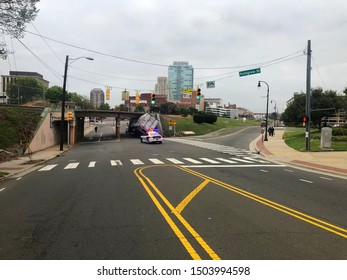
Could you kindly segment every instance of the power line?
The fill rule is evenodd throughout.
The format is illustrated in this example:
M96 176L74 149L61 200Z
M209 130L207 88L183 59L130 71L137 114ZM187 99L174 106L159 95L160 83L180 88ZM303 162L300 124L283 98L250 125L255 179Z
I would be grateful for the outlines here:
M57 71L56 71L51 67L47 64L38 56L31 50L17 37L14 38L23 45L29 52L45 66L51 73L59 79L61 80L61 77Z

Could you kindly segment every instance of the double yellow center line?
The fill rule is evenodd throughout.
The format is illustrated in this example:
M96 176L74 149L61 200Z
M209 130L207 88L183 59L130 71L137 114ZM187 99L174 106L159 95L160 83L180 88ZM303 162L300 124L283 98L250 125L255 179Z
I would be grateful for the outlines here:
M174 165L164 165L166 166L175 167L200 178L204 181L179 203L175 208L148 177L144 175L143 170L154 167L154 166L139 167L133 171L154 203L180 241L194 260L198 260L202 259L201 257L182 232L159 201L158 196L169 209L173 215L177 218L184 227L194 238L209 256L214 260L219 260L220 258L204 240L183 217L181 213L183 210L189 203L207 184L211 183L248 198L298 219L347 239L347 230L341 227L337 226L316 218L280 204L262 197L225 183L205 175L182 166Z

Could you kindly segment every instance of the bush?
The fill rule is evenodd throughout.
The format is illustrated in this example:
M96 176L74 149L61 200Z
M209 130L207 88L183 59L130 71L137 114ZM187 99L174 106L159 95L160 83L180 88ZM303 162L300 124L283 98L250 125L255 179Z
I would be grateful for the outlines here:
M193 120L194 122L199 124L204 123L208 123L212 124L216 122L217 120L217 116L213 114L210 113L206 114L205 112L201 111L196 114L193 115Z
M193 118L194 123L200 124L203 123L205 118L204 119L204 115L197 113L199 114L195 114L194 113Z

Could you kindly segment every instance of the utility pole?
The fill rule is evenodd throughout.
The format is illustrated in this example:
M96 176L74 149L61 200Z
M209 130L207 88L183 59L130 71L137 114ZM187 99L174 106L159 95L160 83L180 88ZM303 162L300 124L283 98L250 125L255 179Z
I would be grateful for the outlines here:
M310 152L310 124L311 120L310 118L311 102L311 40L308 40L307 51L307 67L306 86L306 131L305 135L306 139L306 150Z
M63 151L64 131L64 127L65 109L65 105L66 87L66 82L68 66L69 57L70 56L66 55L66 59L64 73L63 87L62 100L61 118L60 137L60 151Z

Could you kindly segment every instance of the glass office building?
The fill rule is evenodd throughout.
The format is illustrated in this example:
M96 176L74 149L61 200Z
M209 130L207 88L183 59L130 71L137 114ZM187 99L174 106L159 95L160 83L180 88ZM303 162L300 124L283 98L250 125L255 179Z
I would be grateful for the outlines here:
M168 70L169 90L170 92L169 99L173 101L177 101L181 100L181 97L183 89L193 89L193 78L194 70L192 66L187 62L174 61L172 66L171 64Z

